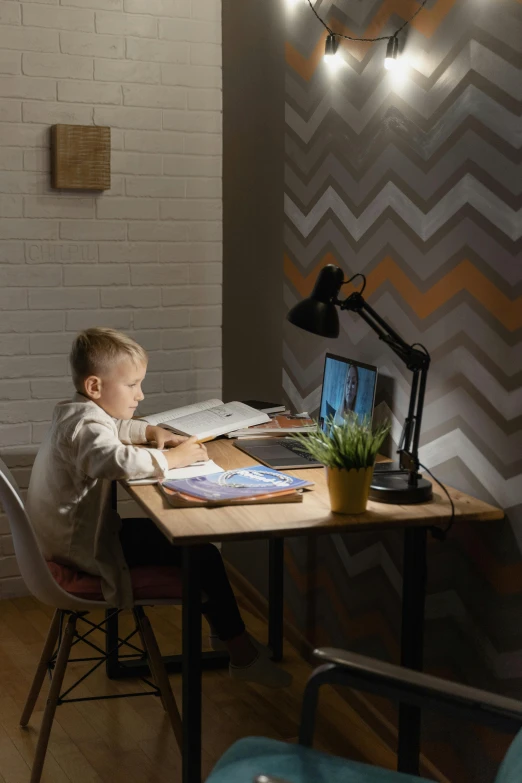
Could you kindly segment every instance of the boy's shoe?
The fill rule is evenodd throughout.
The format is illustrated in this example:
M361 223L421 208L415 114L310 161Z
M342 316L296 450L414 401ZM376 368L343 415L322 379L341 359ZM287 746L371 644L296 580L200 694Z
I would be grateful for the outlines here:
M226 651L227 648L224 642L220 640L216 634L210 633L208 638L209 644L212 650L217 652ZM252 636L248 633L249 640L259 653L266 657L270 658L272 653L268 647L260 643Z
M293 680L292 675L277 666L271 661L259 652L254 661L246 666L239 667L229 664L229 671L231 678L239 681L255 683L271 688L282 688L290 686Z

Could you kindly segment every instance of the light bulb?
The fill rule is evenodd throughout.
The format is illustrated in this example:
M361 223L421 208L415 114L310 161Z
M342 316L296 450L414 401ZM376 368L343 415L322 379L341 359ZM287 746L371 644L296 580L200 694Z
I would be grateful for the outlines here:
M324 58L325 62L332 62L337 56L337 51L339 43L336 38L334 34L329 34L326 39L325 44L325 51Z
M397 63L398 45L398 41L397 37L393 36L388 41L384 63L384 67L388 70L394 69Z
M326 39L325 44L325 49L324 60L331 70L336 71L345 62L338 51L339 42L334 34L329 34Z

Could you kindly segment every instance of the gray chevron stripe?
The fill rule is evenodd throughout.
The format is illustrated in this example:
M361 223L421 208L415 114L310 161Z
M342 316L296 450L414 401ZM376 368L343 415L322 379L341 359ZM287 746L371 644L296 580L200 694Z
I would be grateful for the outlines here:
M429 193L426 181L419 177L418 189L403 179L402 174L392 170L384 171L377 182L365 181L359 189L357 184L332 156L325 164L321 175L316 180L323 179L320 183L316 181L317 190L315 197L310 188L302 187L299 178L287 171L287 189L293 201L303 213L310 209L310 202L319 199L330 187L357 218L376 199L387 183L393 183L410 201L414 201L424 213L431 209L464 178L468 177L479 183L499 200L512 210L518 210L522 202L522 198L508 191L500 180L500 175L498 181L473 161L463 162L435 192ZM515 169L513 180L516 189L520 180ZM366 189L366 185L371 185L371 189ZM307 201L302 201L300 196L304 197ZM345 190L346 185L351 191Z
M512 347L504 345L504 353L502 357L509 372L504 372L495 354L496 362L485 353L483 346L475 343L472 337L459 330L450 339L438 343L436 348L431 350L430 388L443 386L446 391L451 389L450 380L458 375L467 379L480 393L482 399L492 405L505 421L513 420L522 413L520 395L522 368L522 354L520 343ZM340 353L339 340L326 341L286 323L283 353L285 364L292 367L300 384L305 386L320 378L323 369L324 357L327 352ZM380 368L391 363L391 374L396 373L405 379L405 388L409 386L411 375L404 365L388 347L384 347L375 334L362 320L354 316L347 328L346 337L349 343L344 354L374 364ZM380 312L400 334L400 328L383 308L378 308ZM452 314L456 324L461 313ZM423 344L427 345L426 335L422 335ZM363 325L361 330L356 329L358 324ZM412 330L403 334L416 334Z
M416 189L412 187L402 179L401 175L393 171L385 172L378 183L367 193L358 192L356 187L352 190L353 198L348 195L339 184L339 178L344 179L340 170L334 179L327 171L326 181L316 195L314 205L330 189L334 191L337 196L356 218L359 218L366 208L371 206L386 186L391 184L406 198L417 206L424 214L436 207L447 194L452 192L464 179L469 178L480 185L508 208L516 213L522 205L522 197L510 193L502 184L480 169L477 165L470 161L461 164L460 168L451 175L449 179L424 201ZM301 203L292 193L293 201L300 211L306 213L313 205Z
M466 410L475 412L476 424L484 418L481 429L487 432L490 425L493 429L491 439L495 433L510 437L512 441L522 443L519 433L522 428L521 388L508 393L496 379L485 372L483 367L466 350L455 350L445 359L432 363L426 397L426 406L433 406L434 411L451 395L456 393L456 400L460 404L462 394L471 400ZM406 415L410 390L411 374L394 355L371 351L372 345L363 344L351 350L344 348L343 353L348 356L371 363L378 367L381 376L394 379L393 404L402 416ZM299 363L297 351L284 346L285 366L294 384L307 396L321 384L324 361L324 350L305 365ZM447 416L454 416L452 404L445 410ZM439 423L445 419L439 415L433 423ZM462 369L457 366L458 359L462 359ZM304 362L309 354L304 354Z
M511 471L510 476L522 471L522 439L518 430L507 435L491 420L485 412L463 388L457 388L435 400L428 402L425 406L423 420L423 443L429 442L443 433L441 428L445 427L445 431L459 427L468 433L469 437L498 469L501 464L504 470L508 465Z
M488 416L506 435L520 428L522 421L522 394L521 371L510 378L503 375L496 377L465 347L459 346L450 351L447 343L433 354L426 399L427 403L441 399L456 388L461 388L465 383L466 391L482 409L487 410ZM291 351L285 344L283 352L285 364L299 388L310 391L321 381L326 350L320 346L315 356L307 345L302 356L302 363L299 363L300 351L294 345ZM400 361L387 349L383 352L381 344L375 342L375 337L369 337L353 347L352 358L364 360L377 366L381 374L386 367L386 374L404 380L403 386L405 393L409 394L411 374ZM509 383L508 390L502 381Z
M447 221L429 239L423 239L408 224L401 220L390 207L386 207L376 219L372 229L372 234L378 230L380 226L388 220L392 220L399 226L402 233L410 239L411 243L416 245L421 254L424 248L428 250L439 242L447 233L451 232L456 225L466 220L472 225L480 225L494 238L495 242L514 254L515 261L522 256L522 243L520 239L513 240L497 227L483 218L471 204L465 204L456 213L448 217ZM322 226L331 221L335 223L345 231L345 227L334 212L328 210L319 221L310 238L321 230ZM358 240L346 232L345 238L352 248L352 254L357 252L358 248L364 248L370 240L370 236L363 236ZM285 215L284 230L296 230L291 220ZM309 241L307 236L305 241Z
M509 432L519 427L522 408L520 404L520 372L510 378L497 371L498 375L491 374L468 348L457 344L452 350L448 342L433 353L426 400L437 399L454 388L463 386L504 432ZM326 349L323 345L315 345L316 351L309 345L295 345L294 334L288 334L289 342L285 344L283 352L286 364L299 386L308 392L321 380ZM372 332L358 343L342 349L345 355L377 365L380 373L397 378L405 392L409 394L411 374L389 349L383 351L380 343L376 343ZM334 353L341 349L329 348ZM447 357L443 352L447 348ZM484 355L478 350L477 355Z
M515 461L506 464L502 458L498 456L490 444L482 435L475 425L463 420L462 415L448 420L437 426L430 428L423 426L421 437L421 448L425 447L429 448L430 444L443 439L455 432L459 432L466 436L468 440L502 479L508 481L513 480L518 477L522 479L522 462L519 458Z
M517 67L520 59L512 50L485 39L481 40L469 40L463 47L461 39L455 42L455 47L441 54L440 60L434 62L435 54L430 57L430 76L420 75L413 66L406 66L408 91L414 88L416 101L415 106L418 111L417 100L425 113L431 114L469 73L473 72L484 80L484 88L487 93L494 87L503 92L508 103L506 109L511 105L509 97L516 101L522 99L522 90L519 84ZM374 56L362 65L349 63L336 74L335 87L343 99L357 110L361 110L378 89L394 91L396 87L393 76L387 77L382 74L382 51L376 50ZM293 71L287 74L287 99L299 112L301 116L308 117L314 112L325 94L324 78L313 79L310 83L304 83ZM402 58L408 59L408 50L418 52L419 48L414 41L409 41ZM437 102L432 102L436 94Z
M464 170L476 175L477 169L486 173L514 195L520 194L522 190L522 166L514 166L512 162L473 134L469 134L457 143L429 172L423 173L413 160L392 145L387 146L368 170L359 177L355 177L343 166L343 162L332 153L328 154L319 167L310 178L300 177L297 171L287 163L285 170L285 182L288 190L295 195L295 200L306 206L323 190L328 182L335 182L346 196L355 197L358 205L367 198L376 187L382 188L382 180L392 172L401 179L425 201L436 195L437 191L454 175Z
M500 8L497 4L492 4L490 10L486 18L481 18L482 26L493 36L498 40L503 42L515 51L520 51L522 44L522 20L516 17L514 12L519 11L510 0L506 0Z
M462 371L468 377L477 379L479 388L490 385L491 381L498 383L500 388L491 388L491 393L485 396L489 399L493 394L496 399L501 390L509 392L516 391L522 384L522 352L518 346L507 347L512 359L506 366L506 372L501 368L498 362L493 361L486 353L482 344L475 342L474 336L462 332L441 343L431 350L432 365L439 367L445 366L445 356L451 354L451 363L455 370Z
M494 467L461 430L454 430L422 446L420 450L421 461L430 467L441 465L450 457L459 457L476 475L495 500L503 509L522 503L522 482L519 475L505 480Z
M507 375L518 373L522 370L522 353L520 349L521 335L510 345L482 318L482 314L475 312L469 302L461 302L451 311L445 313L442 321L436 321L422 331L387 290L372 300L372 306L401 334L414 336L422 342L432 354L442 344L449 339L457 339L462 335L471 340L488 356L491 362ZM365 338L377 339L372 330L360 319L351 319L349 332L345 317L340 320L342 339L328 341L332 345L327 349L334 353L343 353L341 347L348 338L357 349ZM288 324L285 328L285 340L294 346L298 336L303 342L303 350L307 349L314 353L314 345L321 346L321 338L302 332L303 337L297 335L298 329ZM297 298L286 287L285 294L285 306L289 309L297 302Z
M423 158L428 159L442 144L455 129L471 116L479 121L515 148L521 147L522 132L518 117L483 92L472 83L461 90L456 88L454 99L446 111L426 128L419 127L408 127L411 145ZM288 126L304 143L309 143L325 119L329 111L335 110L349 127L359 136L365 130L372 120L378 125L382 122L382 118L393 104L365 107L364 111L359 112L338 101L334 104L326 95L308 121L304 119L287 103L285 110L285 119ZM398 116L406 117L409 105L396 98L394 102ZM397 123L396 128L405 128L407 123L403 120ZM378 108L383 111L377 113Z
M414 80L405 78L400 84L393 80L393 75L387 74L384 78L381 69L379 78L377 70L374 87L361 91L362 100L358 101L351 84L353 75L348 74L345 81L339 80L335 90L331 88L317 93L317 101L312 101L310 95L304 96L291 77L287 76L287 105L295 111L303 121L310 122L324 106L326 100L345 119L347 111L352 117L356 116L367 124L372 117L377 114L380 108L394 101L398 107L404 106L403 113L425 126L430 128L467 87L473 86L510 112L518 116L520 112L519 101L471 67L470 47L468 52L459 52L456 59L448 70L448 74L442 74L431 87L426 89ZM514 75L518 76L517 70L513 67Z
M285 213L303 236L307 237L328 210L334 212L356 241L367 232L378 217L389 207L423 239L431 237L438 230L462 207L469 204L513 240L518 239L522 232L522 223L519 212L511 209L474 178L466 174L460 182L437 203L426 215L392 183L387 183L370 205L365 208L360 217L356 217L331 187L322 195L306 216L301 212L288 195L285 195Z
M495 277L502 276L509 285L518 285L522 280L522 254L518 264L513 253L499 244L478 222L463 218L445 235L435 237L439 241L423 243L411 232L406 233L401 227L389 219L382 222L355 247L334 221L329 220L321 224L308 241L306 246L302 243L301 238L289 225L285 226L285 243L299 269L307 275L329 250L342 261L347 259L352 270L366 272L376 261L387 255L402 260L423 279L430 277L450 259L466 257L468 246L472 251L471 260L478 265L478 259L495 272ZM422 266L418 264L419 252L424 253Z
M365 135L359 137L349 130L346 125L336 113L330 112L323 125L322 132L305 148L296 136L290 132L286 134L285 145L286 155L289 162L293 162L297 171L309 177L319 167L326 156L333 151L342 164L354 177L361 176L377 162L383 151L391 144L404 156L409 157L413 155L415 163L423 173L427 173L442 160L462 138L469 141L470 145L483 144L483 151L493 149L495 154L501 155L515 165L520 165L521 152L508 144L478 121L471 117L463 121L430 158L426 159L413 153L408 136L394 132L392 136L388 129L388 120L383 126L372 131L372 144L368 145Z

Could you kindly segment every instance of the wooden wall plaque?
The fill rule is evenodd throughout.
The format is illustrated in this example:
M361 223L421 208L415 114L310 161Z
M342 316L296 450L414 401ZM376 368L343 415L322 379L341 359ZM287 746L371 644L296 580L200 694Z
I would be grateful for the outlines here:
M51 140L52 144L52 187L61 189L88 190L107 190L111 187L110 164L110 127L104 127L56 124L52 128Z

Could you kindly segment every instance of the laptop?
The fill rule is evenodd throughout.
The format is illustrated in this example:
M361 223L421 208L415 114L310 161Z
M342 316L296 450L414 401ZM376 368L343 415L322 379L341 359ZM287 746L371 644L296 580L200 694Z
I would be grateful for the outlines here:
M371 365L328 353L325 358L319 417L319 425L326 431L327 421L333 417L335 422L341 422L345 413L352 411L362 421L365 417L372 418L374 405L377 375L377 368ZM256 439L239 439L234 442L235 446L263 464L276 469L298 469L318 467L322 465L308 454L301 445L288 438L267 438L266 440Z

